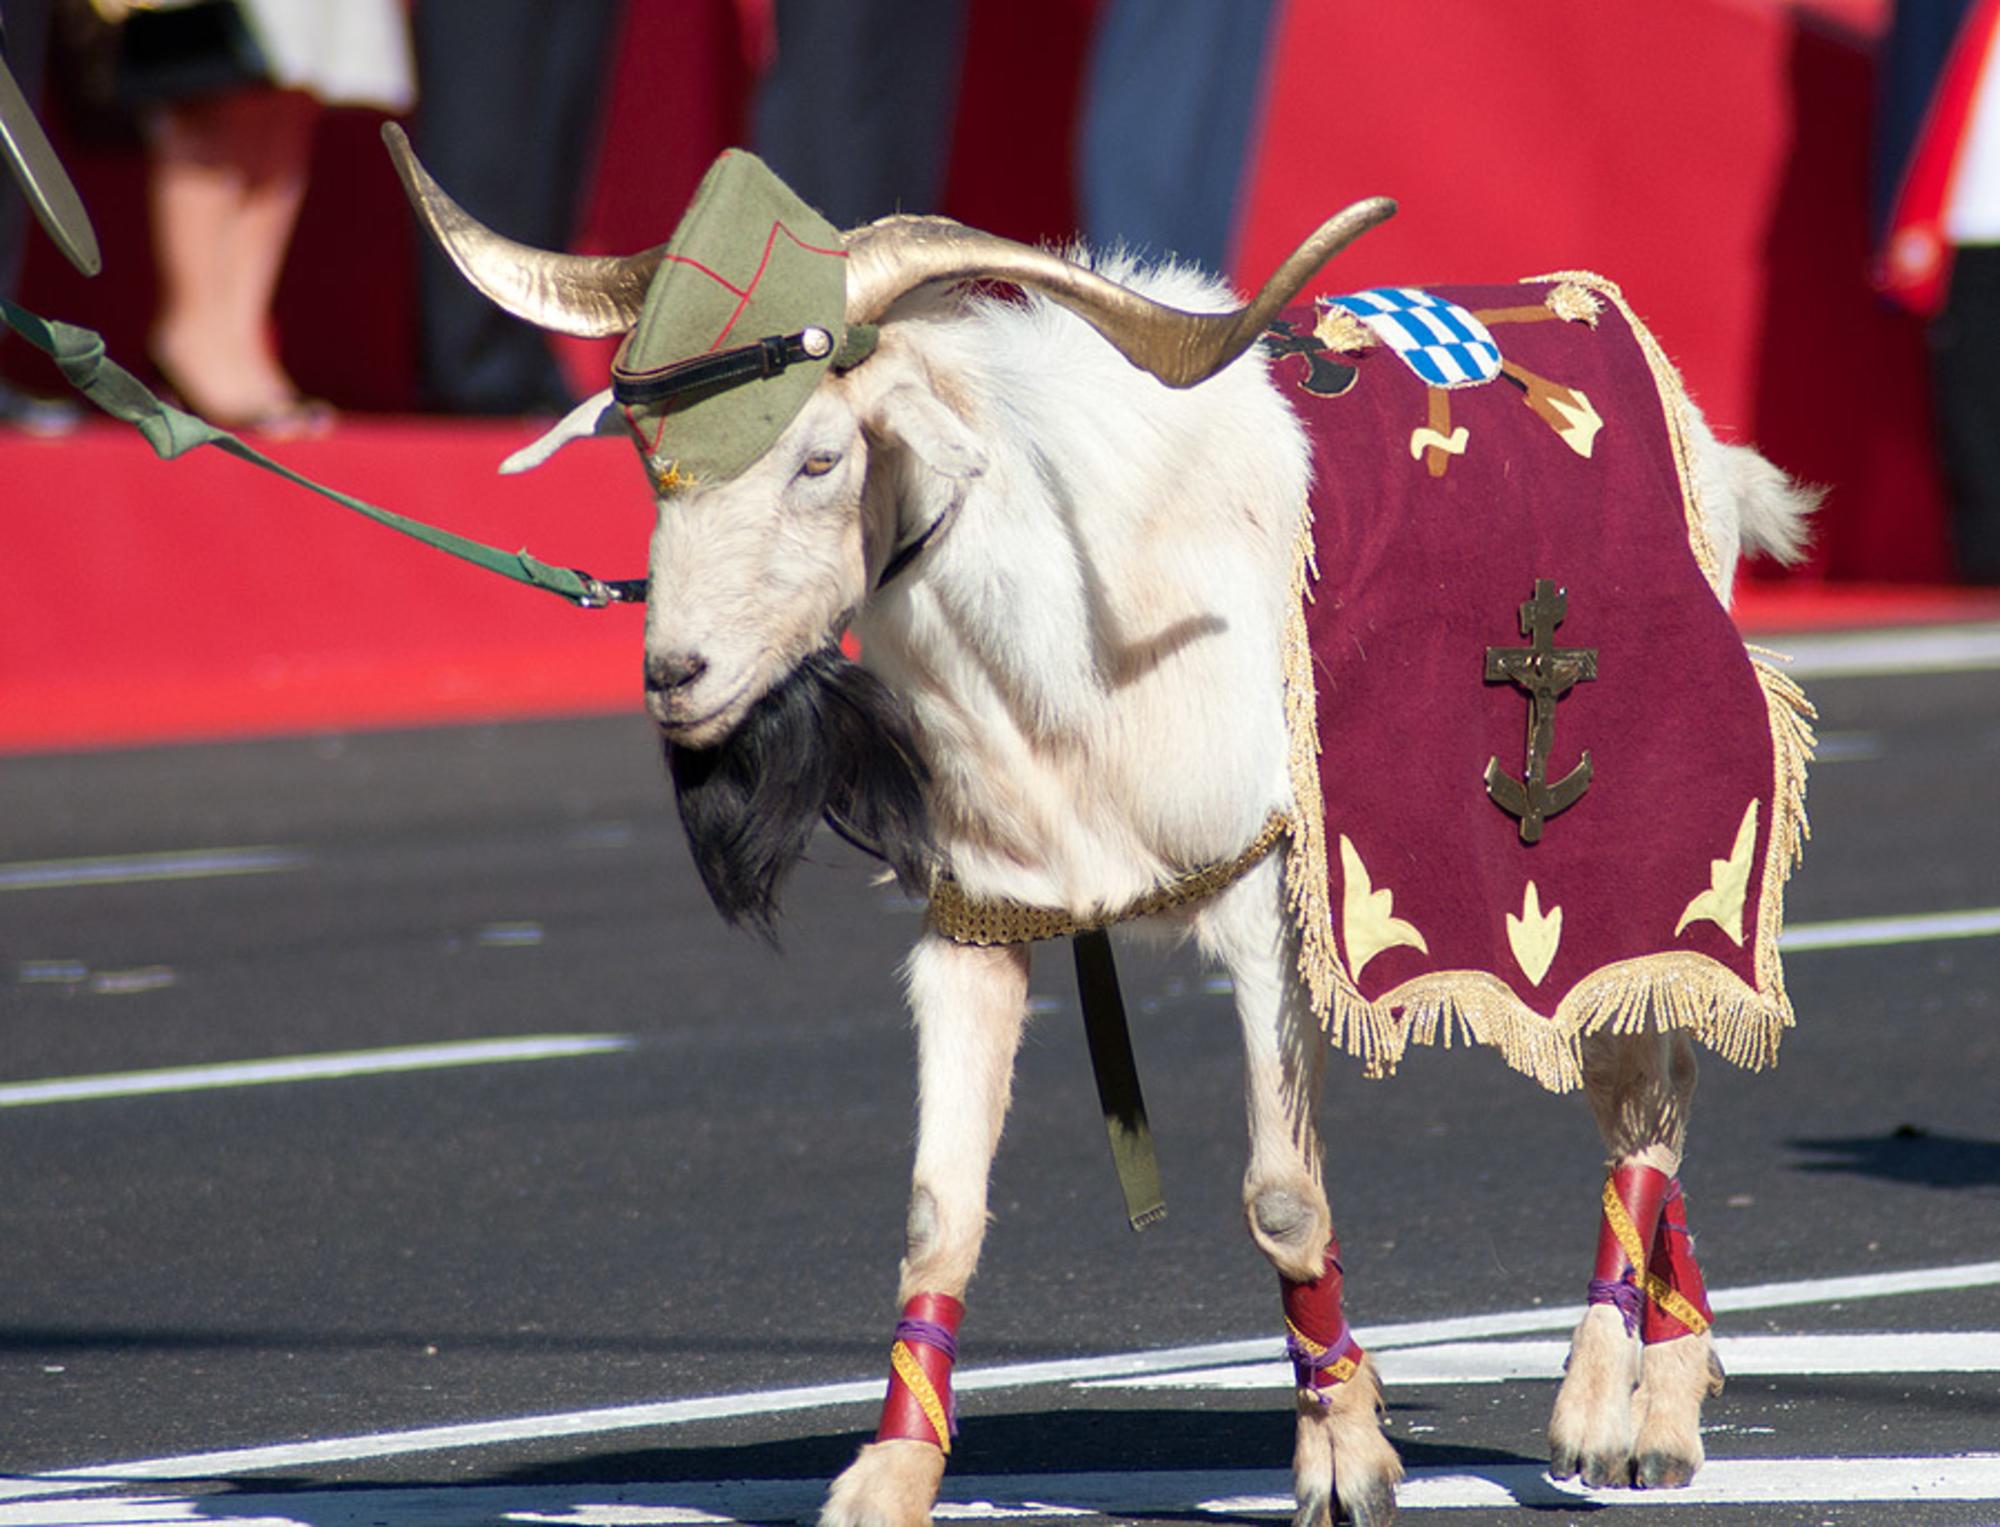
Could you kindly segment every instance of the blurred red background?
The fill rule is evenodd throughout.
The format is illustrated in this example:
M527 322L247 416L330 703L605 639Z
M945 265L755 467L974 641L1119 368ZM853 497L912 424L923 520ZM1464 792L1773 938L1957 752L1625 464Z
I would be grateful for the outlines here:
M1918 324L1877 304L1866 283L1871 50L1887 21L1888 0L1686 0L1630 7L1579 0L1437 0L1389 5L1292 0L1280 6L1232 261L1238 284L1255 283L1320 218L1358 195L1396 195L1402 213L1340 258L1318 287L1501 279L1581 266L1612 276L1659 334L1719 433L1755 442L1793 474L1831 489L1804 579L1915 583L1949 576ZM234 462L155 467L94 427L78 443L0 442L15 589L0 615L0 665L16 746L240 729L239 712L289 725L629 702L639 665L631 613L583 614L442 561ZM414 406L412 228L369 114L334 112L321 127L312 184L276 309L286 360L303 387L348 411L332 439L276 453L379 502L612 577L637 573L649 506L614 445L501 486L490 472L529 426L370 423ZM753 72L735 0L633 0L621 44L578 248L622 253L662 239L715 151L740 139ZM1071 159L1083 65L1099 0L973 0L945 211L1017 239L1068 238L1076 229ZM86 283L36 239L23 289L29 308L104 331L113 355L140 370L152 286L137 143L92 137L54 101L52 127L99 225L108 274ZM134 641L173 675L149 724L104 719L131 711ZM583 391L602 384L604 347L570 342L563 357ZM261 711L231 696L230 664L261 664ZM37 357L15 342L0 348L9 373L47 388ZM546 682L519 679L521 653L540 652ZM468 659L467 633L507 664ZM311 673L318 698L272 675Z

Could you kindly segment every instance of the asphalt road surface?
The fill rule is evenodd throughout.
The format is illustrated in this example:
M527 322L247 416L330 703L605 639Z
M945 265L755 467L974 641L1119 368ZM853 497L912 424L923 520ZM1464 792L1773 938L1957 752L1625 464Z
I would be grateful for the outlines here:
M872 1428L891 1324L911 1140L913 1055L896 977L917 913L830 839L795 879L782 952L720 927L689 870L649 729L622 718L4 760L0 775L0 1523L631 1524L797 1519ZM1580 1100L1551 1098L1483 1053L1420 1051L1386 1084L1334 1063L1323 1115L1353 1316L1385 1367L1409 1519L1697 1523L2000 1522L2000 643L1991 630L1801 647L1826 746L1810 792L1814 839L1791 894L1790 984L1801 1022L1769 1075L1706 1062L1686 1178L1732 1381L1707 1413L1710 1465L1688 1493L1578 1492L1542 1479L1546 1417L1594 1246L1599 1147ZM992 1195L995 1220L962 1339L963 1424L947 1490L962 1516L1095 1513L1120 1521L1268 1520L1283 1508L1290 1429L1274 1279L1240 1228L1240 1069L1226 988L1185 957L1128 954L1123 972L1172 1212L1142 1236L1125 1229L1090 1082L1066 955L1037 964L1033 1024Z

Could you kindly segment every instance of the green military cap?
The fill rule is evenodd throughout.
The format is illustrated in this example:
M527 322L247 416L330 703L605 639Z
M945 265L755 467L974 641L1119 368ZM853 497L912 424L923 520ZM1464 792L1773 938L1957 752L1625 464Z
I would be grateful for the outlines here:
M832 364L856 364L867 352L873 330L849 332L845 321L847 257L841 234L754 155L733 149L720 156L705 176L667 246L639 317L613 363L613 390L659 491L734 477L756 460L791 422Z

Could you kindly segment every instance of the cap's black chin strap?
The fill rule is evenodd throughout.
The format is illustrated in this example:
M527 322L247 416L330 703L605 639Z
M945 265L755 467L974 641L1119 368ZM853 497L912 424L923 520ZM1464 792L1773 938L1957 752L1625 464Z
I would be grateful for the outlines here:
M875 586L877 593L906 571L928 547L957 512L958 504L954 502L926 525L917 535L896 549L878 577Z
M644 370L630 370L615 361L612 370L614 399L624 406L658 406L700 395L705 396L779 375L794 364L827 360L835 371L846 371L864 361L874 350L878 333L873 325L856 325L848 329L837 350L831 331L812 325L788 335L769 335L744 345Z

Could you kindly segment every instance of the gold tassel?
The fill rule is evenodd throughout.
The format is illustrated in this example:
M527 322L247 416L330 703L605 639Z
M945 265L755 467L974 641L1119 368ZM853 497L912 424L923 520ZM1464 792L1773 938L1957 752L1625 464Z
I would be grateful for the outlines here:
M1331 351L1338 353L1354 353L1376 345L1378 338L1359 317L1344 307L1330 304L1323 307L1313 332L1314 338Z

